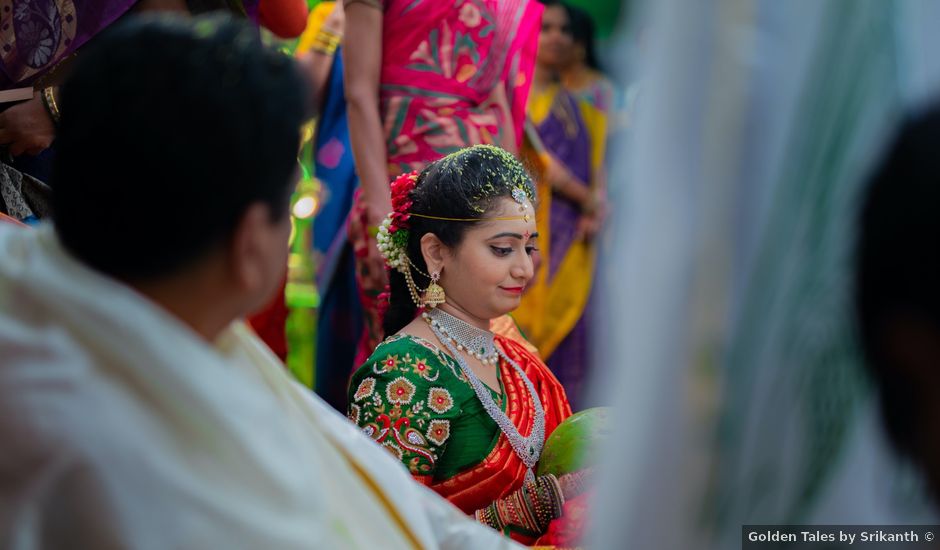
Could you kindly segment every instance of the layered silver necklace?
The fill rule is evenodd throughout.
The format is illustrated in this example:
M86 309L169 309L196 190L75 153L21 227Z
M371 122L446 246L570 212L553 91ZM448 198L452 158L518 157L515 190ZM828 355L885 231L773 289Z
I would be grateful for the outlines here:
M422 315L439 341L451 352L489 416L494 420L508 440L514 451L527 467L526 479L530 481L535 480L533 470L539 459L544 441L545 425L545 413L535 388L520 366L495 345L494 336L491 332L477 328L439 309L432 309ZM528 437L523 437L514 424L496 403L487 387L472 370L460 351L465 351L485 364L496 364L500 357L513 367L524 382L531 397L535 410L535 418L532 430Z

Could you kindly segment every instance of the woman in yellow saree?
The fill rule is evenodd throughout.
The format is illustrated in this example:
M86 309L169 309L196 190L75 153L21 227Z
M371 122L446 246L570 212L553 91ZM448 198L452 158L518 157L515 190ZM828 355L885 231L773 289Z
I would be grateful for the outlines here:
M598 106L566 90L555 78L573 48L570 11L563 4L546 2L535 77L528 107L527 140L537 154L543 169L542 180L548 184L539 187L537 220L542 234L542 258L534 279L514 316L525 334L539 350L575 405L582 396L588 362L589 320L585 314L593 280L596 252L591 237L598 231L601 215L603 188L603 168L607 127L606 115Z

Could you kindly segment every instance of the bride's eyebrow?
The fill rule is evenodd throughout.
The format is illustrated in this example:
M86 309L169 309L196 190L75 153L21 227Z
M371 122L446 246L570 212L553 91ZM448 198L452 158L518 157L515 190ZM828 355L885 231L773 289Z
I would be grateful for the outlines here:
M507 237L514 238L519 240L523 240L523 235L518 233L507 232L503 232L490 237L490 240L500 238ZM538 231L529 235L529 238L535 238L539 236Z

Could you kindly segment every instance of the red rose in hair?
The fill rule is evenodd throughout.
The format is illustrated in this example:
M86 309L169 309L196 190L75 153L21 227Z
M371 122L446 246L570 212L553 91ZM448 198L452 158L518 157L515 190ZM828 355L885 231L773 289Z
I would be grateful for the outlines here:
M408 227L407 220L411 217L407 214L413 203L410 196L411 192L415 187L418 175L417 171L402 174L395 179L391 185L391 201L393 209L391 231Z

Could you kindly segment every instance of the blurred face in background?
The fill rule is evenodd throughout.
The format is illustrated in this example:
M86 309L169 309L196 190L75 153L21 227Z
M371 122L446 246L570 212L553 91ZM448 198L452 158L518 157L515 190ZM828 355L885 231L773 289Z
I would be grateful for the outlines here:
M543 67L555 69L560 69L569 61L574 45L568 14L564 7L557 5L546 7L543 14L538 53L538 63Z

